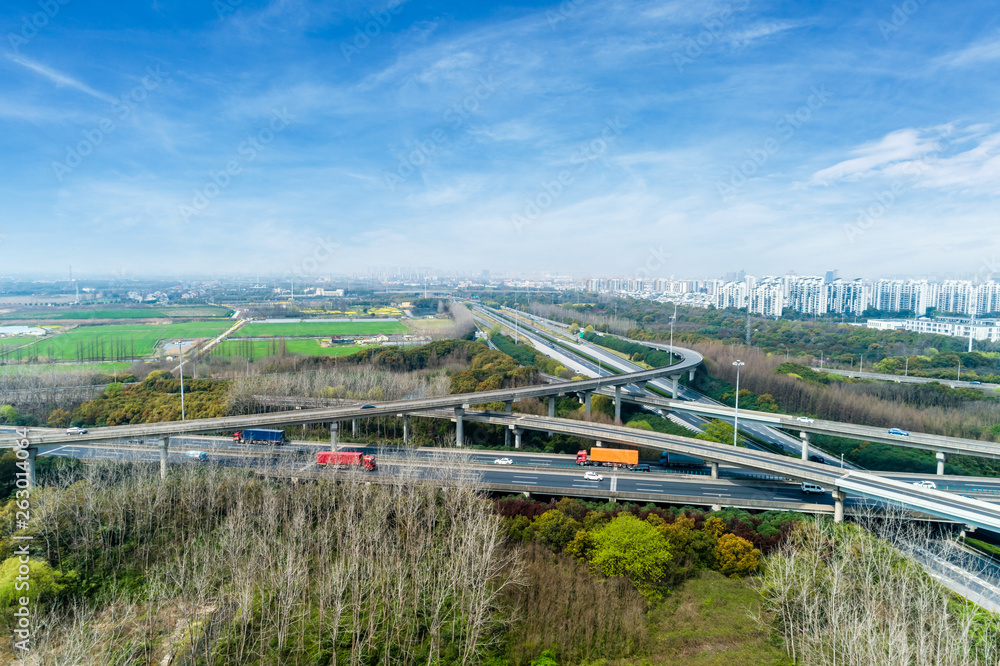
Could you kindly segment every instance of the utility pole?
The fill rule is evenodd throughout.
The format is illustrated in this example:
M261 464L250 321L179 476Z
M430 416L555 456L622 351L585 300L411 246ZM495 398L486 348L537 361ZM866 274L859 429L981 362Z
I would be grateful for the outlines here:
M184 386L183 377L183 341L179 339L178 344L180 352L180 383L181 405L182 414L181 417L181 421L185 420Z
M746 364L738 359L731 364L737 368L736 389L736 399L734 413L734 432L733 443L734 447L737 446L738 428L738 414L739 392L739 380L740 368Z

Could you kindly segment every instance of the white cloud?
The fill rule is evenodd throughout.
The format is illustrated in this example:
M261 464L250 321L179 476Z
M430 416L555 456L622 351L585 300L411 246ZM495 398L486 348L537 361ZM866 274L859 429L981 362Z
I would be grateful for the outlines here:
M892 132L879 140L865 144L851 151L856 156L814 173L812 180L814 184L827 184L837 180L854 181L882 171L894 164L910 161L939 148L938 139L925 136L922 130L909 128Z
M876 142L866 144L852 151L857 156L814 173L811 183L826 185L836 181L853 182L872 177L902 180L906 187L957 189L993 193L1000 191L1000 132L990 132L980 124L956 130L949 126L922 130L906 129L893 132Z
M935 60L937 64L950 67L962 67L1000 60L1000 33L992 37L975 43L963 49L945 55Z
M93 97L114 105L115 100L112 96L104 94L69 76L20 55L8 54L8 59L46 78L59 86L65 86L73 88Z

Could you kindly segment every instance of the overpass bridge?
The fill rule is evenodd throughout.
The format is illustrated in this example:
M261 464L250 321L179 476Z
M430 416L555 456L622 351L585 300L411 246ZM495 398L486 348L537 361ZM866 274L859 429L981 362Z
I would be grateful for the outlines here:
M994 459L1000 459L1000 444L931 434L913 432L906 435L892 434L887 428L860 425L773 413L741 409L738 416L741 422L748 421L799 432L802 443L802 459L808 459L809 445L809 434L823 434L936 452L937 459L937 475L943 475L947 454L956 454ZM658 408L697 414L714 418L733 420L735 410L726 406L721 406L647 396L626 395L625 400Z

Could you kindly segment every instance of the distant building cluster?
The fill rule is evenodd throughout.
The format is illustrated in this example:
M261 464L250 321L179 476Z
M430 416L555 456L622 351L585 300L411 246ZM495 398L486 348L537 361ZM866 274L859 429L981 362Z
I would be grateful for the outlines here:
M842 280L834 270L823 276L731 276L727 279L705 280L678 280L662 278L597 278L587 280L586 291L597 293L614 293L663 302L672 302L703 307L749 309L753 313L769 317L780 317L785 309L809 315L839 314L859 316L870 308L888 313L905 312L921 318L930 310L968 316L981 316L1000 312L1000 283L992 281L977 283L967 280L948 280L941 282L908 279Z
M891 319L869 319L866 324L868 328L882 330L902 330L964 338L980 341L1000 342L1000 320L992 319L977 320L943 317L941 318Z

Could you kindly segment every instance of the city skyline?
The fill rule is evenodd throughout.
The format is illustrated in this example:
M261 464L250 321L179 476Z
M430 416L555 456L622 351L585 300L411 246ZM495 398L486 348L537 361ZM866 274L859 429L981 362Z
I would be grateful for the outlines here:
M133 5L111 9L20 0L0 10L5 95L0 110L4 159L0 192L0 262L10 271L60 272L71 262L82 275L114 270L138 274L239 272L249 263L282 274L352 273L371 265L436 265L452 270L534 271L687 274L739 265L758 274L773 266L805 274L818 254L850 273L975 273L998 262L987 231L993 227L1000 143L996 117L999 20L976 5L731 3L525 3L483 6L441 2L325 5L301 0Z

